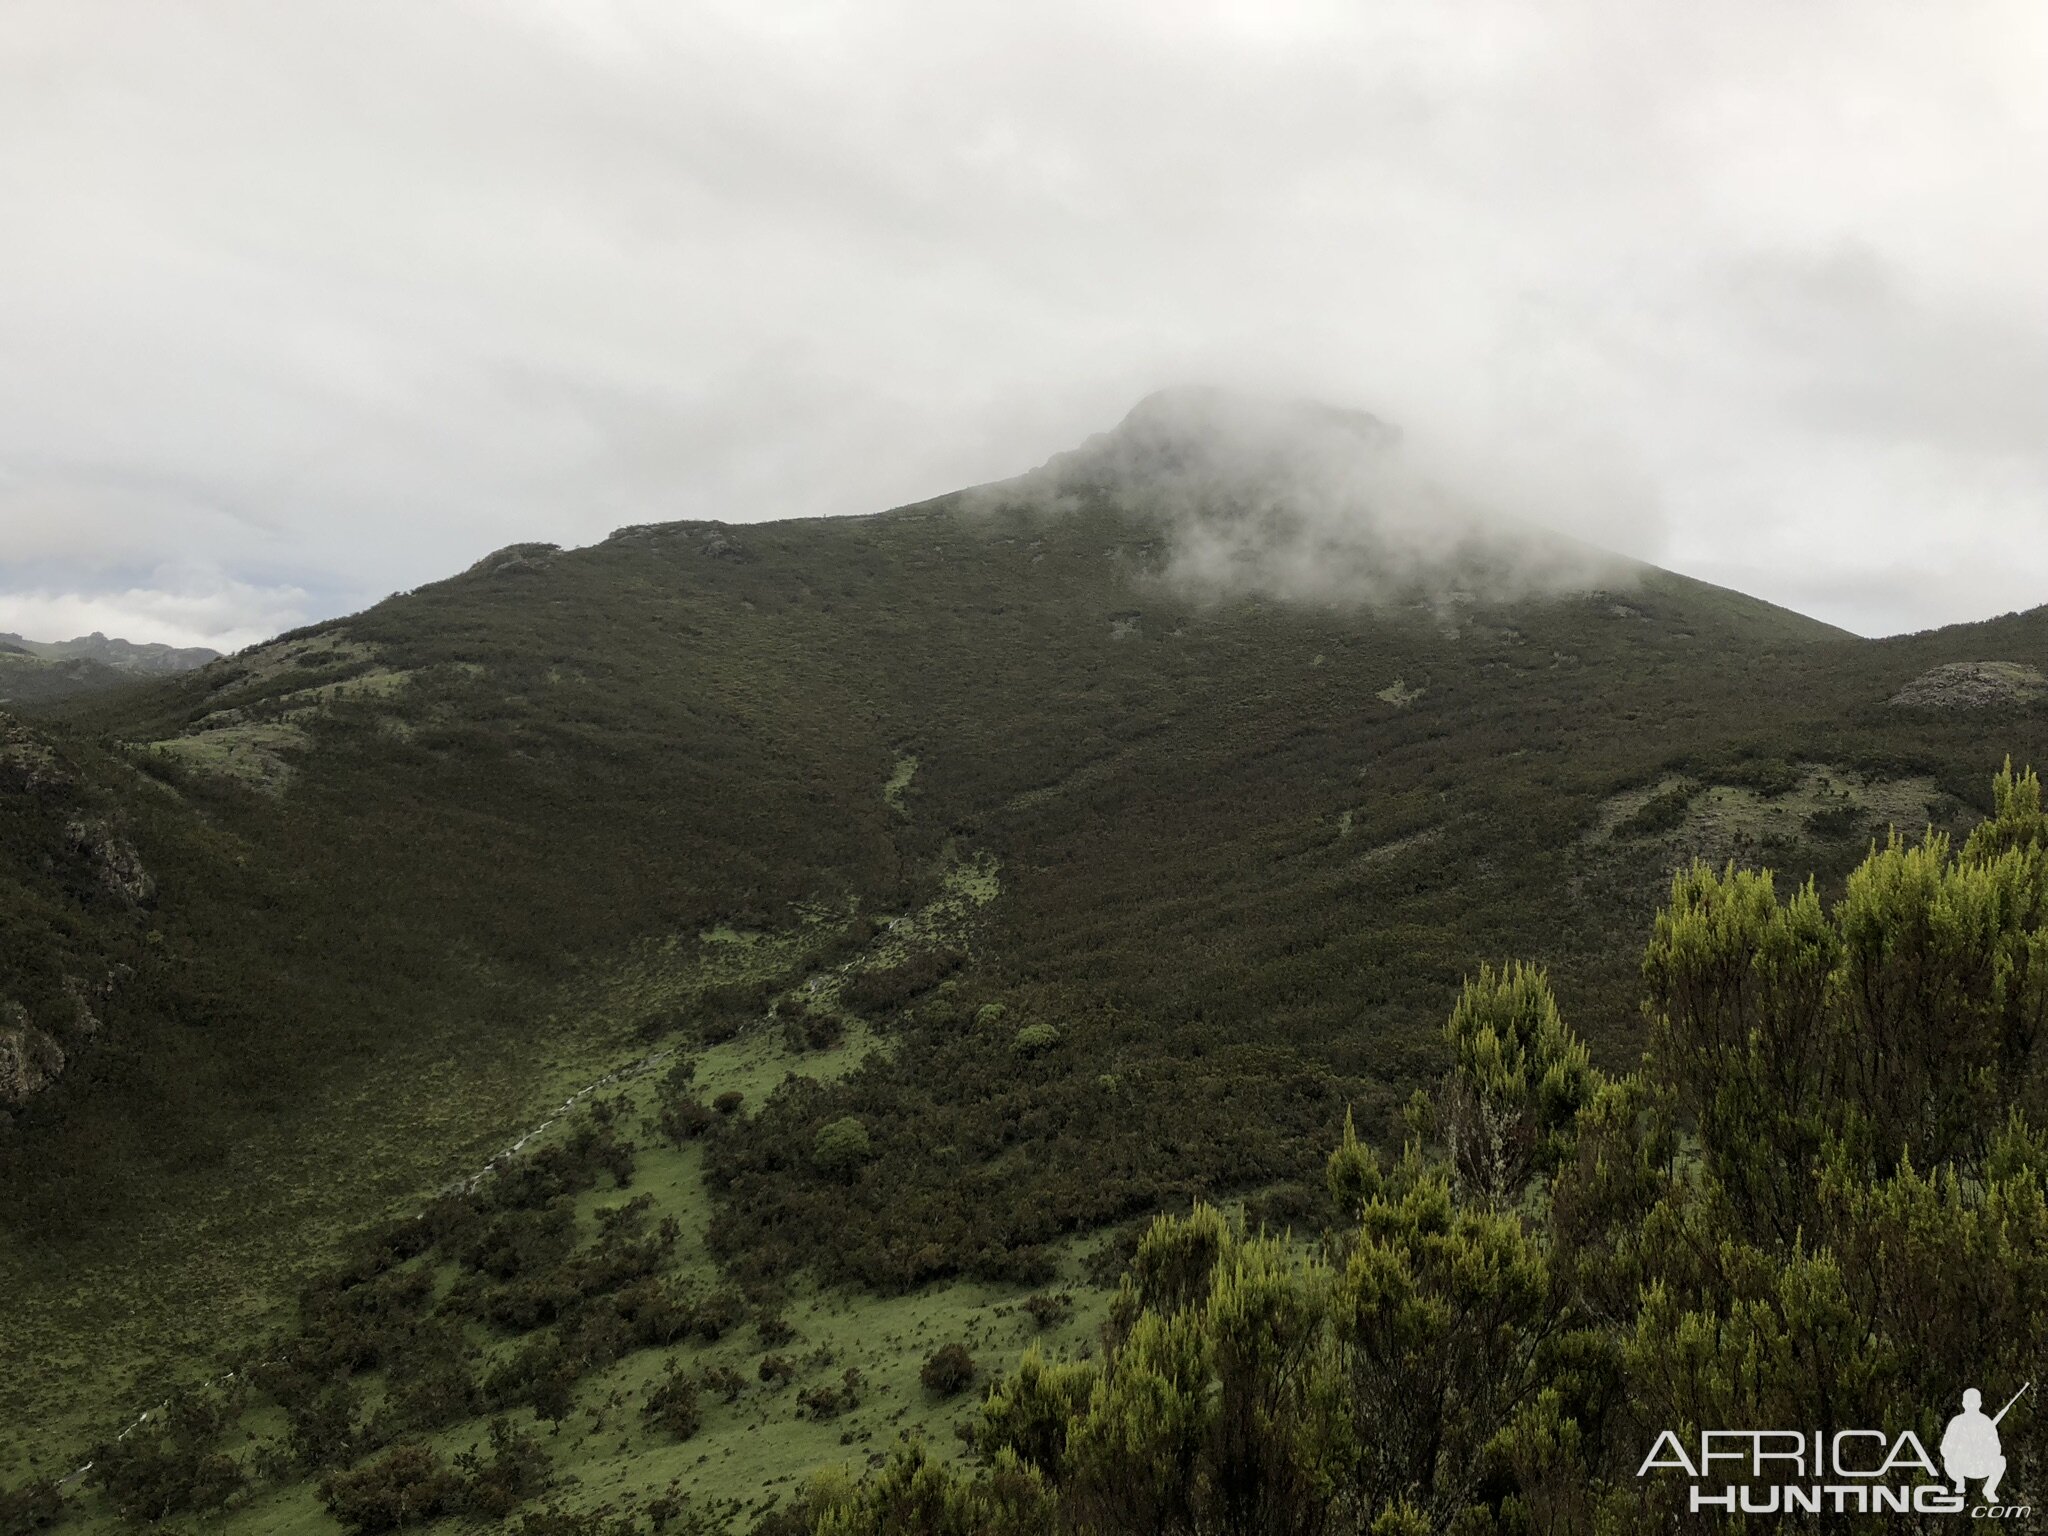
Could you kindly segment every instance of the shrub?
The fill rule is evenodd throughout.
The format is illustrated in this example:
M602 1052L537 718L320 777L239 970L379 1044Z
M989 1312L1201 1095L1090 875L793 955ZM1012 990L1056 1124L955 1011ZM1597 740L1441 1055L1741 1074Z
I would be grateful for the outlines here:
M734 1016L722 1015L706 1019L700 1027L699 1036L704 1044L713 1046L728 1043L737 1038L743 1027L744 1019Z
M712 1123L713 1115L699 1100L685 1096L663 1104L658 1117L658 1125L664 1135L679 1145L703 1135Z
M942 1398L955 1396L971 1385L978 1371L970 1353L963 1344L955 1342L943 1346L926 1359L920 1373L920 1379L927 1390Z
M519 1536L633 1536L638 1528L630 1516L615 1516L602 1509L574 1513L551 1504L542 1510L527 1512L516 1527L507 1527Z
M427 1522L458 1510L462 1500L462 1481L430 1447L409 1443L355 1469L330 1474L319 1486L319 1496L331 1514L354 1532L381 1532Z
M870 1159L873 1154L870 1138L863 1122L856 1117L848 1116L830 1122L821 1128L814 1142L812 1160L821 1171L834 1176L844 1176L851 1173Z
M802 1037L804 1046L812 1050L829 1050L840 1044L844 1037L844 1022L836 1013L814 1012L803 1022Z
M846 981L840 997L847 1007L863 1013L882 1011L897 1008L922 993L930 990L964 964L965 957L959 951L948 949L912 955L894 966L861 972Z
M1056 1026L1042 1023L1027 1026L1017 1031L1012 1042L1012 1049L1016 1054L1029 1057L1043 1054L1058 1045L1063 1037Z
M1753 789L1766 798L1774 798L1796 788L1803 777L1799 767L1786 759L1774 757L1751 757L1726 765L1711 774L1714 781Z
M537 1416L561 1423L572 1412L574 1383L579 1372L560 1339L543 1334L497 1365L483 1382L483 1395L487 1403L496 1408L508 1408L524 1403L532 1406Z
M475 1411L479 1394L477 1386L458 1348L444 1343L438 1347L425 1347L417 1357L408 1357L400 1362L405 1368L402 1375L394 1371L389 1400L409 1427L420 1430L433 1430L469 1417Z
M691 1310L691 1331L704 1342L711 1343L717 1341L745 1320L748 1310L745 1298L732 1287L720 1287L696 1302Z
M669 1346L689 1332L692 1324L692 1312L689 1304L679 1299L670 1287L654 1279L644 1279L620 1291L612 1300L612 1309L626 1325L631 1344L636 1347Z
M64 1501L56 1483L44 1481L10 1489L0 1488L0 1531L9 1535L39 1531L56 1525L64 1516Z
M719 1365L705 1369L702 1375L703 1387L719 1394L722 1401L728 1404L735 1403L745 1388L745 1379L733 1366Z
M1809 832L1817 837L1832 839L1846 838L1858 832L1865 824L1866 816L1853 804L1844 804L1817 809L1806 818L1806 826Z
M798 1397L799 1410L820 1421L831 1419L858 1406L864 1381L858 1369L850 1367L843 1373L837 1386L822 1384L800 1393Z
M456 1458L456 1465L467 1477L466 1501L471 1511L493 1521L502 1521L520 1505L544 1491L550 1480L550 1463L546 1450L532 1433L515 1431L504 1418L493 1418L488 1427L490 1459L479 1456L475 1448Z
M1643 837L1674 829L1682 823L1699 786L1691 781L1685 781L1652 797L1630 815L1617 824L1614 835L1625 838Z
M830 1049L840 1043L844 1034L844 1022L835 1014L826 1010L814 1008L800 997L781 1003L779 1012L784 1021L785 1044L793 1052Z
M651 1392L642 1410L643 1417L678 1442L689 1440L701 1427L702 1417L697 1384L671 1361L663 1379Z
M684 1056L678 1058L657 1082L655 1122L662 1134L678 1145L703 1134L711 1122L711 1113L690 1091L697 1067L693 1059Z
M536 1150L499 1162L495 1176L483 1187L482 1196L489 1206L498 1209L541 1209L563 1196L577 1194L594 1186L600 1173L609 1173L618 1188L629 1186L633 1173L635 1146L619 1139L613 1124L583 1123L566 1141L546 1144Z
M1055 1293L1041 1292L1028 1297L1022 1305L1039 1330L1047 1330L1066 1320L1071 1315L1074 1303L1071 1295L1065 1292Z
M306 1472L348 1465L370 1448L360 1419L361 1391L345 1378L321 1388L305 1377L271 1378L264 1385L284 1408L287 1419L286 1443L295 1465Z
M501 1281L549 1270L563 1261L574 1247L574 1209L567 1200L562 1199L541 1210L516 1209L504 1212L473 1229L455 1247L455 1257L466 1268ZM421 1276L431 1284L431 1276L422 1271Z
M244 1482L243 1468L216 1447L225 1429L240 1414L241 1400L238 1394L219 1396L209 1392L183 1393L124 1437L97 1448L92 1459L92 1474L118 1510L131 1519L155 1522L175 1513L219 1508Z

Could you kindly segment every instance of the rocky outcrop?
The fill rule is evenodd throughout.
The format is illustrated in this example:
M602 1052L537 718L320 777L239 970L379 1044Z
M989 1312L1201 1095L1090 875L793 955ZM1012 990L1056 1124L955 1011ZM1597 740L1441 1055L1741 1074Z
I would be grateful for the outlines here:
M49 1088L104 1029L108 1010L132 960L158 894L158 882L127 835L124 813L60 742L46 740L20 722L0 714L0 879L8 883L11 902L8 943L0 949L0 1117Z
M734 535L729 526L717 520L629 525L613 530L606 544L682 553L693 551L704 558L746 563L756 559L754 551Z
M0 1003L0 1107L17 1108L56 1079L64 1069L67 1057L55 1039L32 1022L26 1010L15 1002Z
M2029 665L2007 661L1973 661L1939 665L1908 683L1888 700L1893 707L1945 711L2021 706L2048 702L2048 675Z
M155 881L143 865L137 852L104 821L73 820L65 829L66 843L71 852L90 866L98 887L108 895L135 905L147 904L155 894Z
M31 792L60 781L63 775L52 751L10 715L0 712L0 791Z
M537 573L549 564L553 556L560 552L560 545L541 542L527 542L510 545L493 552L474 564L465 574L473 576L503 577Z

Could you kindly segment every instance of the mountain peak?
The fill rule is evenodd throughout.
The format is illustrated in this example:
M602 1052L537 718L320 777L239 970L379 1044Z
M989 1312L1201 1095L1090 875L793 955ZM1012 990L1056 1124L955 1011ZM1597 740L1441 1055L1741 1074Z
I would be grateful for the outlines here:
M1399 429L1364 411L1308 400L1268 396L1203 385L1180 385L1160 389L1140 399L1115 427L1052 459L1045 468L1071 484L1131 485L1191 474L1246 485L1296 479L1308 468L1379 458L1402 442Z
M1114 430L1114 435L1150 439L1178 438L1210 441L1262 437L1283 437L1306 431L1332 431L1352 437L1365 446L1379 448L1399 444L1400 429L1367 412L1311 399L1271 396L1207 385L1186 384L1161 388L1141 398Z

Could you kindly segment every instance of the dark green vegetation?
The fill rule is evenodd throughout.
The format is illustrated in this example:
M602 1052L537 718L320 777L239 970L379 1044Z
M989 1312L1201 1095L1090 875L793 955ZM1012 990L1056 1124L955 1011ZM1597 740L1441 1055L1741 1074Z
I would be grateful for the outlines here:
M1539 971L1480 972L1450 1015L1451 1069L1413 1108L1405 1153L1390 1165L1347 1133L1327 1168L1335 1225L1315 1248L1235 1227L1208 1206L1159 1221L1143 1240L1113 1308L1101 1367L1029 1359L985 1401L975 1440L981 1471L949 1471L913 1442L858 1487L834 1476L812 1484L783 1528L823 1536L970 1536L988 1532L1324 1533L1646 1532L1693 1528L1683 1476L1637 1474L1665 1430L1696 1446L1701 1428L1870 1427L1934 1448L1969 1385L2002 1399L2034 1374L2048 1337L2048 1134L2048 827L2035 777L2000 777L1997 810L1955 857L1941 835L1874 851L1830 910L1809 886L1786 897L1766 874L1693 868L1677 878L1643 960L1652 1039L1636 1071L1608 1078L1566 1027ZM2007 1435L2007 1490L2032 1487L2047 1463L2036 1435ZM1924 1515L1870 1513L1856 1528L1923 1530ZM1840 1529L1840 1515L1772 1518L1774 1529ZM1754 1479L1721 1466L1707 1490Z
M621 1132L688 1161L637 1242L701 1206L702 1230L660 1261L695 1295L920 1305L921 1287L988 1286L992 1305L1064 1280L1073 1242L1202 1199L1246 1202L1254 1225L1317 1227L1328 1215L1322 1167L1350 1112L1367 1142L1393 1146L1416 1087L1438 1083L1445 1002L1482 960L1542 957L1565 1015L1609 1071L1642 1047L1640 948L1669 871L1696 852L1841 881L1888 824L1961 828L1990 808L1985 785L2005 752L2048 761L2048 711L2026 694L1950 688L1890 701L1951 663L2048 660L2048 610L1887 642L1864 642L1726 591L1647 569L1605 591L1508 600L1389 600L1371 608L1191 593L1164 579L1179 531L1115 489L1073 480L1069 506L995 491L862 519L629 529L579 552L520 545L475 570L182 677L77 701L6 727L0 744L0 1485L60 1470L178 1385L303 1322L293 1301L366 1231L421 1209L426 1193L474 1170L574 1090L650 1052L680 1047L699 1076L635 1111L656 1130ZM494 1357L583 1325L561 1315L441 1313L464 1259L448 1250L406 1261L437 1278L412 1320ZM546 1296L611 1307L557 1272L595 1251L607 1183L576 1196L579 1225L534 1235ZM764 1352L799 1362L777 1422L839 1434L793 1412L798 1393L845 1398L847 1366L801 1365L814 1342L724 1357L748 1382ZM632 1393L639 1437L658 1344L575 1378ZM949 1329L901 1350L902 1395L917 1413L950 1411L917 1379ZM456 1466L488 1417L454 1421L446 1499L471 1498ZM701 1435L734 1409L695 1379ZM1020 1339L970 1349L992 1376ZM293 1471L307 1529L334 1529Z
M876 1385L817 1337L830 1323L675 1266L683 1224L653 1217L674 1181L642 1193L628 1122L691 1142L732 1132L672 1118L700 1078L695 1062L672 1064L647 1092L596 1099L570 1130L415 1216L377 1227L301 1294L294 1328L257 1344L231 1377L174 1395L147 1423L94 1450L92 1486L131 1521L218 1512L227 1529L307 1528L308 1491L345 1531L381 1531L451 1519L608 1536L744 1528L763 1536L981 1536L985 1533L1631 1532L1686 1529L1685 1482L1637 1473L1663 1432L1751 1426L1879 1427L1932 1446L1966 1385L2023 1381L2048 1340L2048 1138L2034 1129L2048 1094L2048 825L2034 775L1999 777L1995 812L1954 855L1942 834L1872 852L1830 909L1810 884L1784 898L1768 874L1694 866L1677 876L1642 963L1651 1043L1633 1073L1609 1077L1567 1026L1542 972L1515 964L1468 980L1443 1031L1449 1069L1407 1108L1405 1150L1390 1163L1345 1126L1305 1233L1254 1233L1208 1204L1157 1221L1139 1243L1102 1328L1103 1360L1053 1356L1034 1344L956 1428L973 1457L952 1462L926 1416L863 1476L832 1466L797 1485L789 1469L822 1457L789 1441L792 1427L855 1423ZM778 1446L787 1501L702 1498L722 1468L661 1482L716 1413ZM932 1350L917 1374L928 1400L958 1397L979 1373L958 1339ZM19 1529L39 1529L69 1512L47 1483L0 1496ZM1017 1309L1036 1329L1058 1328L1072 1301L1041 1294ZM2011 1437L2009 1478L2030 1481L2043 1465L2030 1437ZM760 1358L750 1373L704 1351L744 1333ZM1920 1517L1871 1515L1872 1528L1915 1530Z

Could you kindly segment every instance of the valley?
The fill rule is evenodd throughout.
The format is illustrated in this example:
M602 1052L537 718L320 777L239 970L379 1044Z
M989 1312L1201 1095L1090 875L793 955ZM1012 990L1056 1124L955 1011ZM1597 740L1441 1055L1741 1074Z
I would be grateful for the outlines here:
M571 1510L678 1497L747 1525L811 1466L878 1453L912 1425L952 1456L970 1398L932 1395L917 1374L940 1343L965 1342L984 1373L1008 1372L1028 1344L1083 1359L1145 1225L1209 1200L1274 1233L1326 1224L1325 1163L1346 1128L1395 1149L1412 1096L1445 1074L1444 1017L1481 963L1539 960L1596 1064L1618 1070L1643 1050L1642 948L1677 867L1739 860L1835 896L1875 840L1975 825L2001 762L2048 762L2048 709L2026 678L2048 664L2048 609L1875 642L1672 573L1604 558L1595 585L1510 582L1460 544L1441 569L1407 531L1362 553L1403 573L1368 601L1292 586L1291 562L1241 569L1246 530L1158 471L1159 434L1146 421L1030 477L864 518L633 526L583 550L521 543L456 576L189 672L11 710L0 747L0 1378L0 1487L65 1474L137 1412L298 1326L304 1289L429 1202L489 1191L466 1181L544 1121L507 1169L602 1126L635 1145L630 1173L563 1191L577 1246L540 1248L537 1273L567 1272L601 1229L644 1244L669 1220L676 1236L636 1279L788 1319L788 1348L738 1321L709 1339L626 1351L573 1377L571 1411L544 1427L527 1396L415 1420L447 1458L485 1440L493 1410L540 1434ZM389 1267L422 1278L405 1326L456 1327L475 1389L525 1345L486 1309L514 1279L437 1248ZM195 1529L328 1530L316 1462L276 1468ZM708 1392L692 1439L666 1441L643 1414L667 1360L745 1378L730 1402ZM285 1409L261 1395L235 1407L243 1461L289 1439ZM796 1411L855 1369L859 1407ZM360 1423L389 1406L384 1366L364 1366ZM107 1499L87 1490L66 1525L115 1529ZM462 1283L484 1287L457 1326L431 1308ZM1578 571L1584 554L1522 550L1534 568ZM1023 1305L1064 1295L1042 1330ZM761 1357L799 1362L763 1382Z

